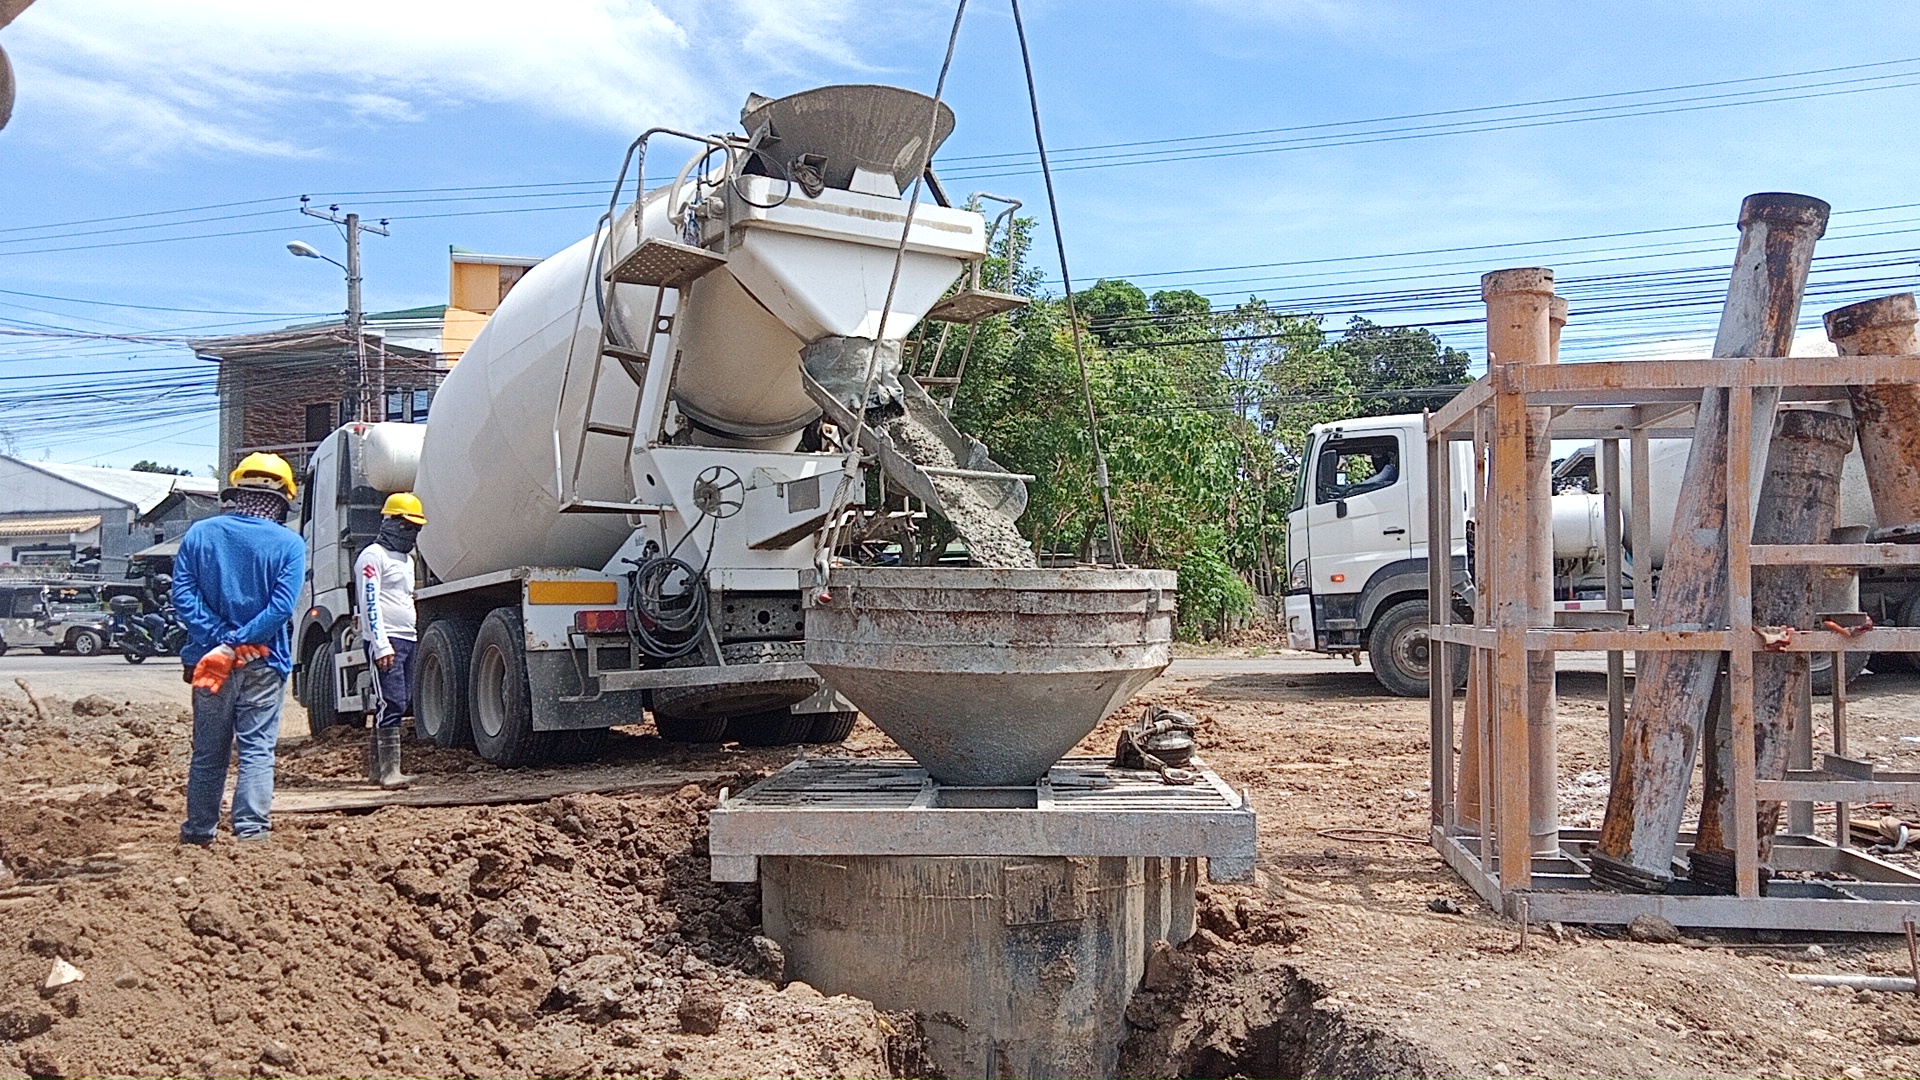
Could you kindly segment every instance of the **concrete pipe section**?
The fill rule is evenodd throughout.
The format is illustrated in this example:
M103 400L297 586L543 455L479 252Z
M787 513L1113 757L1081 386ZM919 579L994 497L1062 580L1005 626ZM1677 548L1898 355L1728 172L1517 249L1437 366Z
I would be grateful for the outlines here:
M888 1009L911 1009L923 1017L930 1056L945 1075L959 1077L1100 1077L1113 1075L1125 1030L1124 1013L1155 940L1178 944L1193 934L1196 860L1163 858L969 858L844 857L831 859L767 858L761 884L765 932L783 945L789 975L830 994L854 993Z
M1032 785L1067 751L1169 664L1177 577L1172 571L1087 569L1057 570L947 569L853 567L833 572L830 601L807 610L806 660L821 677L850 700L942 784L985 787Z

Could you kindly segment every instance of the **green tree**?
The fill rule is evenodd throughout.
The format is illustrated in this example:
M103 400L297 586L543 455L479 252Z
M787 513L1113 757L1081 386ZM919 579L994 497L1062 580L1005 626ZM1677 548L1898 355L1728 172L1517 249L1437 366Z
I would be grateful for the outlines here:
M1129 281L1105 279L1074 295L1093 402L1109 469L1120 552L1131 565L1175 567L1181 574L1180 627L1188 636L1210 636L1253 610L1255 590L1273 591L1284 568L1284 526L1307 429L1317 422L1433 403L1432 395L1381 391L1465 382L1467 357L1422 329L1380 327L1358 319L1333 343L1316 315L1280 313L1256 297L1221 312L1192 290L1147 293ZM930 331L919 347L938 354L944 372L955 371L961 350L967 357L951 413L957 426L985 442L1003 466L1036 475L1019 527L1040 551L1056 559L1103 555L1108 545L1066 303L1040 290L1041 273L1024 262L1032 221L1023 219L997 243L984 275L1029 298L1028 307L957 334Z
M131 466L131 471L171 475L190 476L191 470L167 465L163 465L153 461L143 459Z
M1470 354L1443 345L1433 331L1417 327L1382 327L1356 315L1333 350L1354 387L1365 396L1354 415L1384 415L1415 412L1440 406L1456 392L1441 388L1467 385ZM1422 392L1402 394L1390 393L1399 389L1417 389Z

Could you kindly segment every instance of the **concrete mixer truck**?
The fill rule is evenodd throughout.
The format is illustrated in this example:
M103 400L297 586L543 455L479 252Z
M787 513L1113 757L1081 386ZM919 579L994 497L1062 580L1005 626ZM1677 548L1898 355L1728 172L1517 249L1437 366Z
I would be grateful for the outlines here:
M444 746L471 743L484 758L509 767L593 755L609 727L652 719L667 739L775 743L844 738L855 715L802 661L808 605L832 602L825 576L839 536L867 500L870 469L948 519L975 550L1032 565L1011 524L1026 504L1025 485L954 428L901 366L902 341L924 318L970 323L1025 303L976 286L989 232L981 213L949 204L926 164L955 123L949 109L918 93L882 86L830 86L778 99L749 98L738 135L698 135L653 128L631 144L607 211L592 234L534 267L512 290L439 388L412 482L429 519L416 548L426 577L418 591L417 732ZM695 148L671 182L643 191L643 171L670 140ZM313 670L358 662L347 643L314 631L303 660ZM316 495L337 516L363 512L344 482ZM349 703L353 676L343 668L321 708Z
M1282 613L1290 648L1358 657L1364 652L1380 685L1397 695L1428 695L1428 501L1424 421L1421 415L1389 415L1320 424L1311 428L1287 522L1288 575ZM1556 620L1564 625L1596 625L1605 606L1604 511L1592 444L1569 448L1556 467L1553 506ZM1628 553L1626 604L1632 607L1636 567L1656 572L1662 565L1690 445L1687 439L1649 440L1649 551ZM1860 578L1860 608L1885 625L1920 625L1920 579L1904 568L1870 570ZM1473 597L1467 569L1467 523L1474 510L1469 481L1473 473L1470 444L1456 441L1450 474L1460 486L1452 532L1457 604L1461 620L1471 620ZM1872 526L1876 520L1858 449L1845 460L1838 520L1842 526ZM1630 447L1622 447L1622 506L1631 505ZM1815 656L1816 689L1831 678L1831 657ZM1868 655L1849 655L1850 676L1864 670ZM1464 649L1452 670L1465 677Z

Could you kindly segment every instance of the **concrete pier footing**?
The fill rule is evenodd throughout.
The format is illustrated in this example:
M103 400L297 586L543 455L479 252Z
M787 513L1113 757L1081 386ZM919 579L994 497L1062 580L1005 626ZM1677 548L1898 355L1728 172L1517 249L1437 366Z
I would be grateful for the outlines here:
M805 981L824 992L856 994L887 1010L910 1010L920 1015L934 1062L946 1075L977 1077L1110 1077L1117 1063L1127 1003L1141 979L1154 941L1178 944L1193 934L1200 859L1147 857L1042 857L786 856L760 858L764 931L785 949L788 977Z

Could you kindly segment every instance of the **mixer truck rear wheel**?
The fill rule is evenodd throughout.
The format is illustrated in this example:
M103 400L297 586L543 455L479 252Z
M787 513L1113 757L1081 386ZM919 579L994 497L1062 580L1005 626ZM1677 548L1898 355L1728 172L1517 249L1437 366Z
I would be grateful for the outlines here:
M858 711L837 711L813 714L808 733L802 741L812 744L835 744L843 742L851 733L859 717Z
M1826 696L1832 693L1834 684L1832 654L1826 653L1812 653L1810 657L1811 679L1811 691L1816 696ZM1866 669L1872 654L1864 652L1849 652L1845 654L1847 677L1849 688Z
M417 738L443 748L459 748L473 745L470 706L471 665L477 629L471 619L449 618L430 623L420 639L414 673L415 684L412 698Z
M531 696L527 677L522 622L516 610L499 607L487 615L476 636L471 662L470 703L471 729L476 751L487 761L506 768L526 767L549 759L555 740L552 733L534 732Z
M784 709L811 696L819 690L818 679L803 678L764 682L720 684L705 686L663 688L652 691L652 706L657 722L663 717L696 720L742 716ZM781 641L727 643L720 647L721 657L729 665L760 663L799 662L805 657L802 643Z
M689 718L662 714L655 712L654 717L656 728L661 738L668 741L691 743L718 743L725 740L729 721L724 717Z
M789 709L784 708L731 717L727 722L726 737L745 746L784 746L804 741L812 728L814 714L795 714Z
M1426 697L1429 693L1429 660L1431 653L1428 610L1424 599L1397 603L1377 618L1368 639L1369 658L1377 680L1390 692L1404 697ZM1465 685L1467 670L1467 648L1451 645L1450 670L1457 690Z

